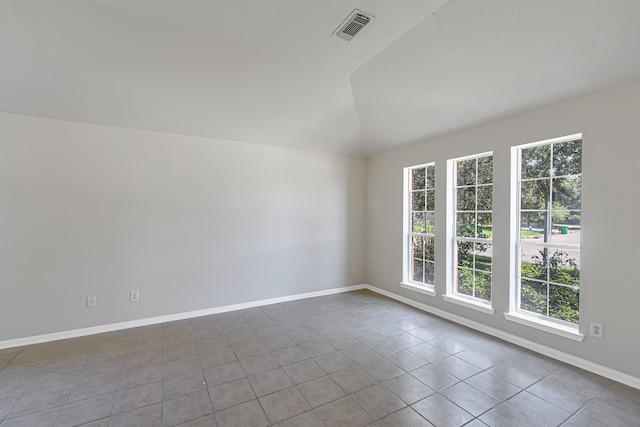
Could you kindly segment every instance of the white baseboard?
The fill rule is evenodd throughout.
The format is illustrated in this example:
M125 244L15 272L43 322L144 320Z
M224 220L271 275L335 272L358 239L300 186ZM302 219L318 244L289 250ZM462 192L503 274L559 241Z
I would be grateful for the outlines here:
M624 384L640 390L640 378L635 377L615 370L607 367L549 347L468 319L430 306L371 285L365 285L364 287L372 291L396 300L451 321L490 335L557 360Z
M5 349L66 339L144 326L222 313L251 308L275 304L285 302L358 290L367 288L367 285L355 285L286 296L217 307L154 317L122 322L78 329L21 338L0 341L0 350Z
M363 284L279 297L192 311L122 322L47 334L15 339L0 341L0 350L17 347L114 331L216 314L280 303L285 302L358 290L367 289L427 312L517 345L549 357L635 388L640 390L640 379L607 367L523 338L413 300L374 286Z

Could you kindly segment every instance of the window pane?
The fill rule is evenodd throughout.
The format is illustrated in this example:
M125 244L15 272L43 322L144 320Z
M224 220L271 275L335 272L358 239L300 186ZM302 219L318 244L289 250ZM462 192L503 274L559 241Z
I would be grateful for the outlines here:
M432 262L435 260L434 255L435 257L434 245L435 239L433 238L424 238L425 244L425 259Z
M575 141L569 141L558 143L553 146L553 162L554 176L580 174L581 172L581 164L582 144L580 139Z
M414 281L420 282L424 282L424 262L420 260L415 260L414 258L413 263L413 274L412 276Z
M568 224L570 229L579 230L581 229L581 211L577 211L571 210L568 214L565 220L565 223Z
M457 286L457 292L464 295L473 296L473 275L472 271L464 268L458 268L457 271L458 275Z
M491 301L491 273L476 272L475 293L475 297L488 301Z
M580 245L581 239L581 229L577 226L571 225L566 223L565 218L567 217L566 212L557 212L553 212L553 226L548 240L553 243L565 244Z
M561 284L579 286L580 284L580 269L579 265L580 261L580 256L578 251L575 251L563 249L549 249L549 280Z
M561 209L554 209L552 212L552 221L554 228L558 229L562 234L566 234L575 231L579 231L581 227L581 211ZM566 227L563 231L562 227ZM577 240L576 244L580 242Z
M523 149L521 153L522 157L521 170L521 175L522 179L548 177L550 173L551 161L550 157L551 151L551 145L544 145L546 146L541 146Z
M434 234L435 232L435 213L431 212L427 212L424 214L425 222L425 227L423 232L429 234Z
M415 191L411 193L412 195L412 210L415 211L425 211L425 195L424 191Z
M434 189L435 187L435 166L428 166L426 169L426 188L430 189Z
M545 217L545 212L521 212L520 239L538 239L544 237Z
M460 237L475 237L475 213L458 213L456 217L456 235Z
M549 316L553 318L575 323L577 324L579 320L579 290L568 287L553 285L549 285Z
M487 184L492 183L493 173L493 156L483 157L478 159L478 184Z
M427 226L425 222L425 214L423 213L413 213L412 216L412 232L415 233L425 233L426 226Z
M523 245L521 248L521 276L524 278L529 278L543 280L548 280L548 274L547 270L548 264L547 260L549 249L532 246L527 246Z
M426 192L426 211L434 211L435 209L435 191L433 190L429 190L427 191Z
M412 189L415 190L421 190L425 188L425 169L423 168L419 168L415 169L412 169Z
M520 309L547 316L547 288L546 284L538 282L526 280L522 280L521 287Z
M424 281L425 283L434 284L434 263L432 262L425 262L425 277Z
M457 201L456 210L461 211L474 211L476 208L476 187L466 187L462 188L457 188Z
M468 268L472 268L473 260L474 242L457 242L457 266L463 266Z
M480 243L475 243L475 269L479 271L488 272L490 273L492 269L492 247L490 244Z
M480 213L477 215L478 221L477 232L476 237L489 239L492 238L492 213Z
M521 209L546 209L546 204L550 196L549 191L549 180L535 180L533 181L525 181L521 182Z
M424 259L424 237L414 236L412 238L412 258L417 259Z
M470 160L458 161L457 164L457 182L457 186L472 185L476 184L476 159L468 159Z
M492 210L492 186L479 186L477 192L478 190L478 205L477 209L481 211L487 211Z
M553 179L553 190L552 197L554 209L572 209L576 210L581 209L581 176L573 176L575 177L559 178Z

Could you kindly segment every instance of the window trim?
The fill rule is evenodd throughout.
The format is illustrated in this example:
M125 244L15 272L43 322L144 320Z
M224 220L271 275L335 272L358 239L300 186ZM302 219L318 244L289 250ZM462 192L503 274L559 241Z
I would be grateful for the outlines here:
M509 311L504 313L504 319L580 342L584 339L585 335L580 332L580 318L577 324L520 309L521 289L520 272L521 268L520 257L520 250L522 243L520 237L521 203L521 182L522 164L521 154L523 149L555 144L570 141L579 140L583 141L583 133L573 134L519 145L511 147L511 183L510 206L510 239L511 245L510 262L510 286ZM582 245L556 244L548 242L529 242L527 246L533 246L555 248L563 248L580 252Z
M404 282L404 281L399 283L402 288L414 291L420 293L428 295L433 297L438 296L433 285L429 286L430 285L417 285L412 283Z
M431 296L436 296L435 287L435 261L434 264L434 284L429 284L415 281L411 279L412 264L412 260L410 247L412 234L412 222L411 217L412 211L411 190L411 171L415 169L431 167L436 167L435 161L402 168L403 170L403 261L402 281L399 283L402 288L408 289ZM435 229L433 234L425 234L425 237L436 239L436 234ZM434 185L433 191L435 196L436 190Z
M536 317L534 313L515 311L517 312L503 313L506 320L540 330L579 342L583 341L585 337L585 334L579 332L579 329L572 326L565 326L547 318Z
M488 303L482 303L480 299L469 297L459 294L452 294L450 295L442 295L443 300L447 302L459 305L464 307L482 312L486 314L494 315L495 309Z

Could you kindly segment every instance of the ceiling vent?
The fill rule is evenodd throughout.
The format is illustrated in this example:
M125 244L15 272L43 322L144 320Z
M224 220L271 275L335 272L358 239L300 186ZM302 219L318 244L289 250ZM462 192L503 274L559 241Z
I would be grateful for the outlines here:
M338 27L333 33L339 37L348 41L349 41L365 26L370 23L370 21L375 17L369 15L364 12L357 9L355 9Z

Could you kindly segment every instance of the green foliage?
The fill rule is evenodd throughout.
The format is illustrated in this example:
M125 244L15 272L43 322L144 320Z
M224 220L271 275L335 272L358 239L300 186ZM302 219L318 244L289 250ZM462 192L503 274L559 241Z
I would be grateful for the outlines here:
M526 229L521 229L520 232L520 237L524 239L527 238L537 238L541 236L542 236L542 232L534 230L530 231Z
M418 214L414 214L412 229L412 233L431 234L435 233L434 225L435 227L434 221L435 222L433 213L422 213Z
M461 294L474 297L488 301L491 300L491 273L486 273L476 270L474 276L474 270L466 268L460 267L457 269L458 279L458 285L457 292Z
M547 285L544 283L536 282L523 279L521 285L521 309L545 316L547 315Z
M413 236L411 241L413 264L412 279L418 282L425 283L433 283L434 273L435 239L431 237Z
M582 144L581 140L574 140L557 143L550 145L545 145L528 148L522 150L522 178L527 179L573 175L578 175L581 173L582 155Z
M422 190L425 188L426 178L425 168L416 168L411 170L412 188L414 190Z
M427 189L434 189L435 187L435 165L427 166L425 171L426 175L426 185L425 185Z
M552 219L552 223L566 223L567 219L569 215L569 211L562 205L557 201L553 201Z
M551 223L565 223L580 224L581 195L581 181L582 145L580 140L575 140L524 149L522 151L521 173L522 181L520 190L522 215L521 224L522 228L532 227L542 229L546 242L550 232L548 219L551 214ZM546 210L546 212L525 212L528 210Z
M478 184L489 184L493 182L493 156L491 155L477 159L478 163Z
M476 228L473 224L465 223L458 223L457 230L457 236L466 237L489 238L489 235L485 233L481 226L477 226L477 236L476 233ZM459 260L471 260L474 249L474 243L463 241L458 243L458 256ZM488 248L490 244L482 243L475 243L476 252L485 252Z
M550 285L550 295L549 316L558 319L573 323L579 323L579 289Z
M490 273L488 274L476 272L475 283L476 297L487 301L491 301L491 277Z
M567 224L576 225L581 225L581 215L571 214L567 216L566 220L565 220Z
M411 200L411 219L412 223L411 227L413 233L434 234L435 216L435 193L434 189L435 183L435 166L427 166L422 168L415 168L411 170L411 178L412 191L410 192Z
M551 165L551 145L544 145L523 149L521 152L521 175L523 179L538 178L549 176Z
M475 185L476 183L476 159L465 160L456 162L456 176L457 180L456 181L458 186Z
M457 242L458 254L458 287L457 292L464 295L474 296L481 299L491 301L491 265L492 261L491 257L483 254L489 248L489 244L463 241ZM464 237L476 237L476 228L471 224L458 224L458 228L457 235ZM488 238L488 235L483 231L481 227L478 227L478 237L483 238Z
M457 271L458 275L457 286L457 292L461 294L469 296L473 296L473 271L465 268L458 268Z
M582 140L575 140L553 144L553 176L573 175L581 174L582 156Z
M411 169L411 176L412 190L427 190L435 188L435 166L433 165L424 167L416 168Z
M549 249L539 250L539 255L534 256L532 262L521 261L521 308L525 310L573 323L579 323L579 296L580 274L579 268L575 260L566 252L557 249L549 256ZM555 285L548 282L555 282L566 286ZM526 279L535 279L541 282Z

